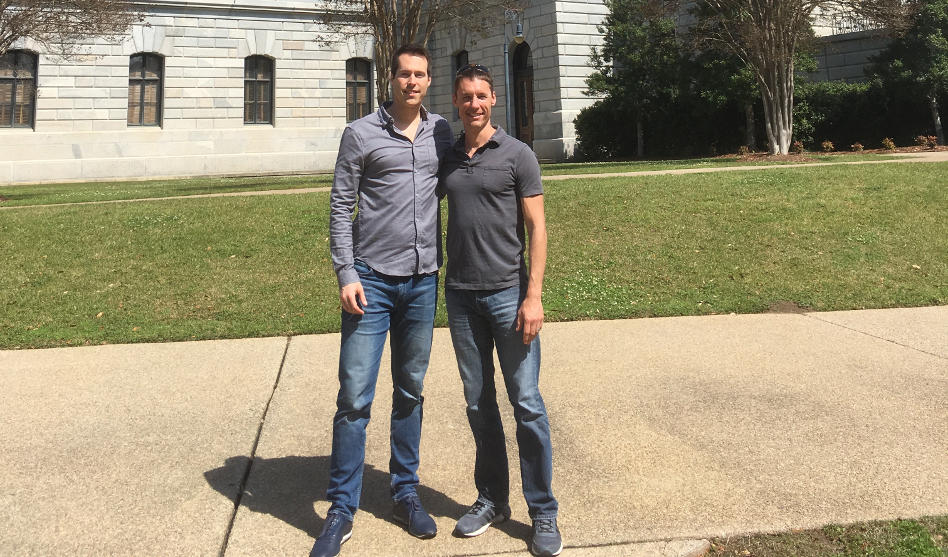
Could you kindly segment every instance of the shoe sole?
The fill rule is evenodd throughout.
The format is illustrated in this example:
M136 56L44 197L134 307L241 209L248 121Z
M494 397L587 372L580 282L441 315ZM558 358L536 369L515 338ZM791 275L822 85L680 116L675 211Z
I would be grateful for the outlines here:
M344 535L340 542L340 552L338 552L332 557L338 557L341 553L341 547L347 540L351 538L352 534L351 530L348 534Z
M503 515L499 515L499 521L497 517L480 528L479 529L469 533L463 533L455 529L455 533L463 537L467 537L467 538L479 536L485 532L493 525L502 523L508 520L510 518Z
M562 552L563 548L562 541L560 547L554 552L547 555L549 555L553 557L557 556ZM535 556L540 556L545 555L547 554L542 554L533 550L535 549L531 546L531 554Z
M437 532L429 534L423 534L421 535L415 534L410 531L410 526L408 522L404 520L397 516L393 516L394 520L398 523L404 526L410 535L419 539L430 539L436 536Z

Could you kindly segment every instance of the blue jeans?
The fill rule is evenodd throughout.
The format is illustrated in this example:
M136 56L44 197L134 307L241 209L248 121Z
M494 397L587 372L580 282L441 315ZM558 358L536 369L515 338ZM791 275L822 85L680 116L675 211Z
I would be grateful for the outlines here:
M342 326L337 407L333 422L333 439L327 500L331 503L330 512L339 512L351 519L359 506L365 455L366 429L369 420L386 334L391 331L391 367L393 382L390 441L391 445L390 471L392 497L397 500L413 492L418 484L419 446L421 436L423 399L422 392L424 375L428 367L437 299L438 274L404 277L395 277L378 274L359 260L355 265L367 302L363 316L342 312Z
M546 409L539 391L540 345L538 336L528 346L523 343L522 331L515 330L517 313L525 292L518 285L506 289L481 291L446 289L445 296L452 340L463 384L469 422L476 445L475 484L480 498L498 506L509 503L509 474L505 438L496 396L493 350L495 345L509 400L514 410L523 491L532 519L556 517L559 506L552 492L552 446Z

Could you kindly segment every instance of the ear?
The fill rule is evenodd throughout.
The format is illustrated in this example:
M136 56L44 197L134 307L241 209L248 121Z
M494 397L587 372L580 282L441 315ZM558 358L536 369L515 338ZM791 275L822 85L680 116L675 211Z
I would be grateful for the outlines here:
M491 106L495 106L496 102L496 96L495 91L492 90L491 93Z

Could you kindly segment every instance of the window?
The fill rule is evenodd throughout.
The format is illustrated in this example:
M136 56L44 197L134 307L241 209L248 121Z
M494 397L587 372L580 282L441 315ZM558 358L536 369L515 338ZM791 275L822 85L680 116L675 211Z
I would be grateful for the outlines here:
M454 69L455 73L463 67L469 64L469 53L465 50L461 50L455 54L454 59Z
M373 110L370 89L369 77L371 69L369 60L352 58L346 61L346 101L347 121L351 122L367 115Z
M156 54L142 53L130 56L129 73L128 110L127 122L129 126L157 126L161 124L162 89L163 83L163 58Z
M37 55L24 51L12 50L0 57L0 127L32 127L34 122L36 90Z
M461 68L469 64L469 53L465 50L461 50L454 55L454 70L455 74ZM455 121L459 120L459 111L455 106L453 109L453 120ZM452 76L452 84L454 78ZM453 91L452 94L453 97Z
M244 124L273 124L273 60L264 56L255 55L246 58L244 77L245 81L244 112Z

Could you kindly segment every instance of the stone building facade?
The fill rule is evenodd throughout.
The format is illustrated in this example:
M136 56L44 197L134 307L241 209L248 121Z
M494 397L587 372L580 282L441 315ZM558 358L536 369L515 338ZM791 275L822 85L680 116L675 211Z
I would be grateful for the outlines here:
M446 116L454 113L451 103L451 84L460 60L482 64L490 68L493 74L498 101L493 113L494 123L507 129L506 117L509 106L511 112L512 134L530 144L541 160L561 160L572 155L576 139L573 121L581 109L596 101L583 93L586 88L585 80L592 71L588 64L592 46L601 44L602 38L597 28L609 12L601 0L533 1L523 13L510 13L495 32L485 37L476 36L457 28L440 28L430 45L435 62L434 73L436 80L429 94L429 103L434 111ZM504 46L506 42L510 85L513 94L508 95L505 73ZM448 117L456 131L460 131L460 124L456 118ZM517 36L518 24L521 31L521 42Z
M63 60L47 55L27 39L13 46L18 52L35 57L35 105L30 123L0 126L0 184L11 183L198 175L325 171L332 168L341 132L346 123L347 61L370 62L372 43L348 41L324 47L316 42L318 11L310 0L205 0L195 1L152 1L145 24L136 26L119 46L95 42L83 46L79 58ZM131 70L137 59L150 59L149 83ZM246 74L250 63L256 64L254 80ZM144 89L149 98L138 95Z

